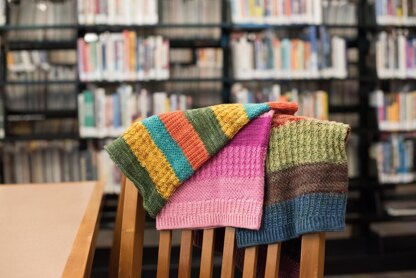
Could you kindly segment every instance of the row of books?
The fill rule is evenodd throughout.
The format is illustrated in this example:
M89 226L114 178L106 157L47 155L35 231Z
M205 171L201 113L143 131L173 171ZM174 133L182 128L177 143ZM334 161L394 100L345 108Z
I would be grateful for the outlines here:
M47 80L76 80L76 62L77 64L76 55L76 51L72 50L54 50L52 51L36 50L29 51L25 50L20 51L9 51L7 54L7 77L9 81L17 81L30 80L34 81Z
M403 135L393 134L387 138L387 140L373 144L370 150L371 157L376 160L378 178L380 183L406 183L415 181L414 162L414 140L407 138Z
M323 4L323 22L326 24L330 24L337 25L335 24L344 25L356 25L358 21L357 18L357 3L343 0L324 0L322 4Z
M170 50L170 62L171 66L170 71L170 76L173 78L218 78L222 76L223 64L223 50L220 48L200 48L196 49L178 48Z
M51 25L72 25L76 24L75 7L76 4L74 0L55 1L51 0L40 1L24 0L18 1L9 1L10 13L10 24L16 26ZM76 31L69 28L67 29L54 29L40 30L42 29L30 30L32 29L14 31L10 32L9 37L10 40L20 40L29 41L34 40L38 41L49 40L70 40L76 36Z
M165 24L206 24L221 23L221 18L222 10L221 6L224 0L161 0L162 22Z
M330 37L325 28L319 28L320 40L317 39L317 27L308 27L306 36L298 38L285 38L268 31L262 33L250 34L250 33L235 35L232 41L232 53L234 77L238 79L259 79L278 78L283 79L312 78L345 78L347 74L346 51L346 44L345 40L339 37Z
M184 95L173 94L169 95L164 92L159 92L151 93L145 89L140 89L134 93L132 85L122 85L113 93L106 94L105 88L97 88L84 91L78 95L78 105L79 131L81 137L94 138L115 137L120 136L125 129L132 124L133 121L139 118L144 118L154 114L159 114L164 112L187 109L191 107L191 98Z
M375 6L376 20L377 24L382 25L414 25L416 22L416 0L375 0Z
M280 24L284 25L297 24L320 24L322 21L322 0L261 0L257 1L245 0L231 0L231 12L232 22L238 24Z
M159 20L158 15L158 0L77 0L77 11L79 24L91 25L98 24L115 24L138 25L150 25L157 24Z
M8 116L7 126L9 135L14 136L51 136L51 137L56 135L61 136L67 135L69 137L73 137L77 135L78 131L78 123L76 119L67 118L55 119L34 118L25 115L21 116L15 115L17 116Z
M378 126L381 131L411 131L416 130L416 91L406 92L388 93L378 90L371 94L371 105L376 108Z
M78 67L80 79L84 81L109 80L116 80L120 81L133 80L166 79L169 77L169 42L160 36L152 36L146 37L137 36L136 32L132 31L124 31L121 33L103 33L98 35L92 33L86 34L84 38L78 38Z
M392 32L388 33L383 31L379 35L376 42L376 63L377 73L380 78L416 78L416 38L408 37L404 33Z
M2 144L2 154L4 181L6 183L31 183L64 182L94 180L99 180L104 182L104 189L105 193L118 193L120 188L120 172L104 150L102 146L95 146L89 141L87 148L82 150L78 141L68 140L62 141L36 141L9 143Z
M0 0L0 25L4 25L6 22L6 0Z
M297 114L302 116L311 117L323 120L328 120L328 93L323 91L302 91L301 93L296 89L292 89L288 91L281 91L281 85L275 84L270 87L264 87L260 90L250 90L241 84L237 83L232 86L232 93L234 102L243 103L254 103L276 101L292 101L298 103L299 106Z
M8 86L6 91L7 107L9 110L33 112L36 111L56 111L75 110L77 106L76 100L77 86L74 84L54 84L52 85L41 85L19 86Z

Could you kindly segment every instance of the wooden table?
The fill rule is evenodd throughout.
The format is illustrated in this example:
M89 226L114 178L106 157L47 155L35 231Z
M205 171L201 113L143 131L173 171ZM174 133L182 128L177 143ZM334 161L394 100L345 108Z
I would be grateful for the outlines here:
M15 278L39 277L43 278L52 277L66 277L70 278L89 277L94 254L96 237L98 229L100 209L103 191L102 183L95 182L79 182L77 183L38 184L12 185L0 185L0 277Z

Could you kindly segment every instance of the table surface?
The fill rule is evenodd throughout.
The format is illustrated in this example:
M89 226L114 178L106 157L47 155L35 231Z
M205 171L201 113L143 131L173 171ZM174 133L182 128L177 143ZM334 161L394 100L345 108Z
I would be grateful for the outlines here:
M68 276L63 274L67 272L69 260L71 263L72 273L78 272L73 266L79 263L80 272L84 271L88 255L94 247L93 241L96 234L96 226L100 209L102 193L102 184L95 182L79 182L77 183L42 184L8 185L0 185L0 277L43 277L41 278Z

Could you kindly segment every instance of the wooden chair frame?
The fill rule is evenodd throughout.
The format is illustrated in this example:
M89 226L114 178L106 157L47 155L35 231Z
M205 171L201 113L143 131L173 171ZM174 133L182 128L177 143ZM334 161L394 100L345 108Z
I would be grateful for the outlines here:
M123 177L119 199L110 265L109 277L141 277L143 251L145 212L142 203L142 199L137 189L131 181ZM310 233L302 236L300 268L300 278L322 278L324 270L325 242L325 233ZM222 261L221 277L226 278L234 277L236 247L235 240L235 228L227 227L225 231L223 256ZM215 229L204 229L203 236L200 270L200 277L212 277L214 252ZM159 248L157 270L157 278L169 277L171 250L172 230L160 231ZM184 278L191 277L192 247L192 230L183 230L181 236L178 277ZM268 244L265 273L265 277L278 277L281 246L279 243ZM243 278L254 278L256 274L256 269L258 254L258 246L245 248Z

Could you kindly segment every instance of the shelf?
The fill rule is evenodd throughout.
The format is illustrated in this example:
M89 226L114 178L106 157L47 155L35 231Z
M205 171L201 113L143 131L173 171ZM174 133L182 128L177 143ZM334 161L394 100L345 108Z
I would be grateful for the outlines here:
M205 28L203 29L212 28L227 28L231 25L227 24L217 23L208 23L204 24L192 23L177 24L173 23L159 23L161 24L147 25L108 25L104 24L100 25L77 25L78 30L85 32L103 32L107 31L114 32L118 32L124 30L138 30L142 29L146 30L151 29L157 29L178 28L182 28L186 29L193 28Z
M9 50L46 50L75 49L77 48L77 44L76 40L71 40L67 41L11 41L8 43L9 47Z
M32 111L28 110L21 111L17 110L5 110L5 115L8 116L40 116L46 118L70 118L77 117L78 113L77 110L49 110L45 111L33 110Z
M351 29L357 29L359 25L341 24L309 24L305 23L301 24L292 23L290 24L258 24L254 23L240 24L236 23L230 25L230 29L235 30L242 30L246 31L251 30L276 29L301 29L309 27L323 27L330 28Z
M13 30L30 30L49 29L73 29L77 28L77 25L75 24L63 24L61 25L6 25L0 26L0 30L6 30L4 31Z
M21 141L38 140L45 140L49 141L54 140L76 140L80 139L78 134L73 134L57 133L55 134L36 134L13 136L6 136L6 137L2 139L2 141L9 142Z
M29 80L25 81L12 81L0 82L1 87L2 86L15 85L40 85L59 84L76 84L79 82L76 80L41 80L37 81L33 80Z
M359 105L330 105L329 103L329 113L359 113L360 107Z
M80 83L89 84L111 85L116 85L124 83L135 83L139 84L144 83L167 83L194 82L225 82L228 80L225 78L172 78L174 79L153 80L141 80L111 81L104 80L88 81L80 81Z

